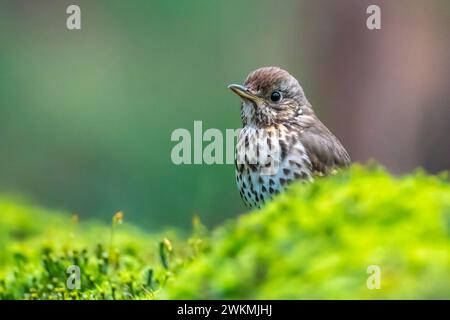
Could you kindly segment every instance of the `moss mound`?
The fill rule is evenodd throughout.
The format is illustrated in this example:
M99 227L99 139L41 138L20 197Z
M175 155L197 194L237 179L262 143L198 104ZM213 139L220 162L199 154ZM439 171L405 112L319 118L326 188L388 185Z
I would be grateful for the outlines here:
M245 215L219 229L213 237L211 250L195 261L171 282L167 291L169 298L244 299L350 299L369 298L373 299L450 298L450 187L445 177L432 177L420 172L398 179L392 177L382 169L376 168L369 170L356 166L349 171L306 185L298 184L260 211ZM379 274L380 289L374 289L374 281Z

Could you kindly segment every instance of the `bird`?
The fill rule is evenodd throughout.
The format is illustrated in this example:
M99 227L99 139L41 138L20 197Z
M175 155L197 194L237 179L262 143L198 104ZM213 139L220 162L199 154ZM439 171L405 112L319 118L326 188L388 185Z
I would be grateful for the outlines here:
M245 205L250 209L259 208L269 201L277 194L284 191L295 181L312 182L319 176L326 176L351 165L350 156L342 144L336 137L317 117L302 88L297 79L287 71L278 67L262 67L249 73L243 84L231 84L227 87L241 98L241 104L240 115L243 128L239 130L235 151L235 176L240 195Z

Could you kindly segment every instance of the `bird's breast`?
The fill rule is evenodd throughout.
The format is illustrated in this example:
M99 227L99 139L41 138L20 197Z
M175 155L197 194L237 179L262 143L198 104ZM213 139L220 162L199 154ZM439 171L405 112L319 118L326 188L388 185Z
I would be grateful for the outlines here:
M258 207L274 195L286 188L291 181L298 180L311 180L310 161L301 142L297 139L287 130L283 127L258 128L253 126L246 126L241 131L238 137L236 148L236 178L240 194L246 205L251 208Z

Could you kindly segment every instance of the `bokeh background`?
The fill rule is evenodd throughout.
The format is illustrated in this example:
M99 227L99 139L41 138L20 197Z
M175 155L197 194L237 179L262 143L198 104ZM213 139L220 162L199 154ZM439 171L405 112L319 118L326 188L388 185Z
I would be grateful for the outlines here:
M192 129L194 120L203 120L203 128L240 128L239 101L226 87L229 83L241 82L250 71L261 66L276 65L285 68L298 78L317 113L348 149L354 161L364 162L372 158L383 164L393 173L402 174L420 166L433 173L450 168L450 47L450 1L348 1L321 0L317 1L146 1L46 1L0 0L0 194L23 194L46 206L77 212L81 218L90 217L109 220L113 212L123 209L127 220L151 230L167 226L188 227L194 214L199 214L204 224L213 225L245 211L235 186L233 165L174 165L169 155L174 144L169 138L175 128ZM369 4L379 4L382 11L382 29L374 31L366 29L366 9ZM66 7L77 3L81 8L82 29L77 31L66 30Z

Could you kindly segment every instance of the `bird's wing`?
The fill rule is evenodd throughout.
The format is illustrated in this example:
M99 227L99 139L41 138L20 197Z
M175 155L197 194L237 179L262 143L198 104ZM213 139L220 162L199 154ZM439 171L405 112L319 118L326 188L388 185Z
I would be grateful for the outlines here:
M311 162L311 171L321 175L325 175L330 173L334 168L347 167L352 163L347 152L338 139L317 119L313 124L301 130L300 139Z

